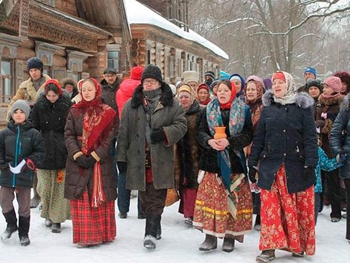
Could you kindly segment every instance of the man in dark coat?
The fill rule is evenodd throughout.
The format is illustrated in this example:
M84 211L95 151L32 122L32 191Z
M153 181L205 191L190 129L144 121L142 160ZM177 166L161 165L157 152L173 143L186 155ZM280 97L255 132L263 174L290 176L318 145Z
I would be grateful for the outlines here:
M118 166L120 172L126 174L126 188L129 189L139 190L139 196L141 203L142 210L146 216L146 224L144 246L148 249L155 249L156 245L156 239L160 239L160 222L164 207L168 188L174 188L174 153L173 146L183 137L187 130L185 114L178 102L173 96L171 89L162 79L161 71L156 65L148 65L142 73L141 83L135 90L131 99L125 105L123 109L121 123L119 132L116 159Z

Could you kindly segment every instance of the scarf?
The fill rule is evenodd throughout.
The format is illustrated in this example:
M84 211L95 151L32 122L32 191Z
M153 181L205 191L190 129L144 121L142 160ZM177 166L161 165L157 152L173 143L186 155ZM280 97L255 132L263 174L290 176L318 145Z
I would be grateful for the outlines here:
M244 177L243 174L231 181L231 169L230 158L228 149L226 149L217 153L217 159L218 165L220 169L222 180L226 189L228 196L228 209L235 219L237 213L236 206L238 200L237 196L235 192L239 191L238 186ZM231 101L231 104L229 118L229 130L230 136L234 136L242 131L244 126L245 118L245 103L237 97ZM215 131L215 127L224 126L221 114L222 105L220 105L217 98L215 98L207 105L206 109L206 113L209 130L211 135L214 136Z
M92 78L88 78L78 84L81 86L88 79L92 81L96 89L96 93L95 98L91 101L85 101L81 93L81 87L79 88L82 99L79 103L73 105L72 108L84 108L85 112L83 120L82 145L81 150L85 156L89 156L99 145L99 139L107 126L115 119L116 114L114 110L110 107L106 105L101 102L102 91L100 86L96 80ZM100 161L95 163L93 171L93 180L92 203L92 207L97 207L106 200L104 192L103 193L102 177Z
M274 74L278 74L283 73L287 87L286 93L283 97L277 98L278 97L274 96L274 101L283 105L291 104L295 103L295 98L297 89L296 89L293 77L288 73L283 71L281 71Z

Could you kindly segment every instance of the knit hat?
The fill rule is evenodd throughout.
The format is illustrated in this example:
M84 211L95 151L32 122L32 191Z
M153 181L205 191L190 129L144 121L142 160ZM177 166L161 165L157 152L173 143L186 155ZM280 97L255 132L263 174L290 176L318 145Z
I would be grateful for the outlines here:
M42 73L43 71L43 63L41 59L37 57L33 57L29 59L28 58L27 65L27 70L29 71L34 68L39 69Z
M11 117L13 117L14 113L17 109L19 109L23 111L25 115L25 119L27 120L29 116L31 109L27 102L24 100L18 100L12 105L11 110Z
M215 73L212 71L206 71L205 74L205 76L208 76L214 79L215 79Z
M230 77L231 76L227 73L223 71L220 71L219 76L219 80L229 79Z
M106 68L103 73L104 74L117 74L117 70L114 68Z
M186 83L191 82L195 82L199 83L199 79L198 74L196 71L184 71L183 74L183 82Z
M326 78L324 82L327 85L332 88L333 92L338 93L341 91L342 86L341 79L339 77L333 76L329 76L331 77Z
M136 80L140 80L142 75L142 73L144 69L144 68L140 66L136 66L131 69L130 78Z
M155 79L161 83L163 83L163 81L161 71L159 67L155 65L151 64L144 69L142 73L141 82L145 81L144 80L144 79L149 78Z
M193 96L192 89L189 85L185 84L183 84L178 88L177 93L178 94L182 92L187 92L192 96Z
M305 85L305 90L308 91L310 87L317 87L320 91L321 94L323 90L323 86L320 80L316 79L310 79Z
M44 93L47 94L50 83L51 84L55 85L55 87L50 86L50 87L49 91L50 90L54 91L56 94L62 94L63 91L59 82L57 81L59 80L53 79L49 79L45 82L44 87Z
M200 84L197 90L197 94L199 91L199 90L204 89L208 91L209 93L209 89L208 85L207 85L203 83L204 84Z
M312 73L315 77L316 79L317 73L316 69L311 67L307 67L304 72L304 74L307 73Z

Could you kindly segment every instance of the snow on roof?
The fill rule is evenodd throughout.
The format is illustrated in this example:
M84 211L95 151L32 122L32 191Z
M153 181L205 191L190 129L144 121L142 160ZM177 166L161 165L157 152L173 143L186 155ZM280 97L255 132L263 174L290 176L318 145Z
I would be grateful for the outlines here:
M124 4L126 12L127 19L129 25L134 24L148 24L156 26L171 32L183 38L188 40L193 41L203 46L225 59L228 59L229 57L226 52L225 52L217 46L195 32L191 30L187 32L180 28L163 17L157 13L140 3L135 0L124 0Z

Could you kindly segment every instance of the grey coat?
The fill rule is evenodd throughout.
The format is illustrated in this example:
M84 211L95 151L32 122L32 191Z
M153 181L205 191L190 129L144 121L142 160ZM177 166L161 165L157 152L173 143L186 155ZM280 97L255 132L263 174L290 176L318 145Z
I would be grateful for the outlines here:
M161 88L162 94L159 103L151 116L151 129L163 128L167 139L167 143L162 142L148 145L150 148L153 183L156 189L162 189L173 188L175 184L174 175L174 153L173 146L183 137L187 130L187 123L184 112L178 101L174 99L170 88L167 84L163 83ZM119 132L116 156L116 162L127 162L127 167L126 188L145 191L146 187L145 165L146 115L143 105L144 98L141 84L135 90L132 97L125 105L123 109L121 123L119 128Z

